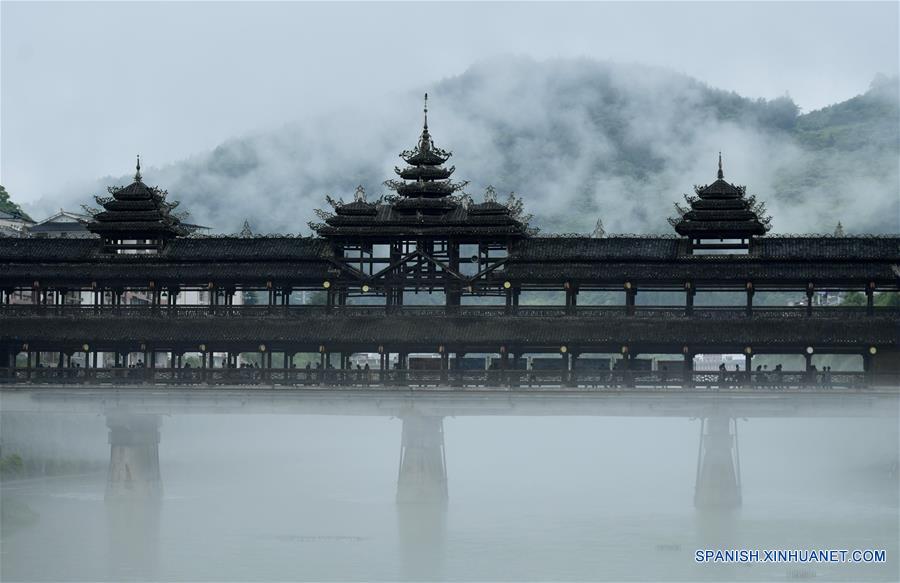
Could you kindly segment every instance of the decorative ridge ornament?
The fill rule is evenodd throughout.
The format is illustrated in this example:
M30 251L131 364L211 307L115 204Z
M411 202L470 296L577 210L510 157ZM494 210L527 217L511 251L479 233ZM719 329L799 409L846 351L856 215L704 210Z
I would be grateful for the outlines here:
M722 154L720 150L718 160L718 169L717 178L721 180L724 179L723 167L722 158Z
M138 153L137 158L136 167L135 182L139 182L142 180L141 171L140 160L140 156Z

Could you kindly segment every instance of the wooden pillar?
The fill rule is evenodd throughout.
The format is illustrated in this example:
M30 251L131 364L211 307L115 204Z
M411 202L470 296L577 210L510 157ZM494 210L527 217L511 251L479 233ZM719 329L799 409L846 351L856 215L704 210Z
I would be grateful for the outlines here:
M689 316L693 315L694 305L694 297L696 293L696 290L692 282L686 282L684 288L685 286L685 315Z
M747 318L752 317L753 311L753 299L755 292L755 290L752 282L748 282L746 285L746 314Z
M567 282L564 284L565 294L565 313L568 315L574 315L577 310L577 301L578 289L577 285Z
M579 353L574 351L571 351L570 356L569 386L573 387L577 387L578 382L577 375L577 370L576 370Z
M636 298L637 290L635 286L630 282L626 282L624 285L626 294L626 315L635 315Z
M628 347L622 347L622 363L624 382L625 387L632 387L633 385L631 371L631 359L632 355Z
M753 382L752 359L752 353L749 349L744 352L745 363L744 361L744 368L748 386L752 386Z
M398 379L398 383L402 386L406 385L407 376L408 360L408 353L404 352L400 352L398 355L398 366L399 370Z
M807 287L806 294L807 303L806 306L806 313L808 317L812 315L813 302L814 292L814 284L810 282Z
M862 353L863 361L864 383L865 387L870 387L874 384L873 381L874 376L873 371L873 357L867 349Z
M683 350L684 359L683 370L683 384L684 388L693 388L693 364L694 356L686 345Z
M866 312L868 316L874 315L874 299L875 283L870 281L866 288Z

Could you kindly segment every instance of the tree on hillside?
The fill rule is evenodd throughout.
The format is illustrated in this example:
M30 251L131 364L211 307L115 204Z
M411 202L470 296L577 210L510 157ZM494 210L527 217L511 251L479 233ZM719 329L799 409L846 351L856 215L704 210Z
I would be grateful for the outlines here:
M10 200L10 196L4 187L0 184L0 212L8 213L26 220L32 220L30 216L21 209L18 204L15 203Z

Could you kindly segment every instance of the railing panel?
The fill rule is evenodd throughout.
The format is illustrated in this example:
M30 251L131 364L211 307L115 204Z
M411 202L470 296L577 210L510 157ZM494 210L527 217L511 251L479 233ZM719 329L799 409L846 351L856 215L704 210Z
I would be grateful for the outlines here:
M0 368L0 383L16 385L90 385L125 387L135 385L241 386L332 387L436 388L451 389L477 388L507 390L511 389L624 390L766 390L770 391L856 389L879 387L898 388L897 375L839 371L781 371L758 372L734 371L695 371L687 374L658 371L621 371L505 370L453 370L445 371L393 369L384 371L379 370L228 368L120 368L42 367L38 368Z
M749 316L745 307L694 307L689 316L683 306L636 306L633 314L627 315L624 306L579 306L572 312L561 306L521 306L512 311L503 306L459 306L449 313L445 306L335 306L331 308L315 305L269 306L153 306L146 305L114 306L69 305L56 306L11 304L0 306L0 318L64 318L81 319L104 318L167 318L190 319L229 318L305 318L313 316L378 317L392 316L502 318L506 317L539 318L563 317L680 320L688 319L699 320L792 319L887 318L900 318L900 308L892 306L877 306L870 312L864 306L815 307L809 315L805 306L785 307L754 307Z

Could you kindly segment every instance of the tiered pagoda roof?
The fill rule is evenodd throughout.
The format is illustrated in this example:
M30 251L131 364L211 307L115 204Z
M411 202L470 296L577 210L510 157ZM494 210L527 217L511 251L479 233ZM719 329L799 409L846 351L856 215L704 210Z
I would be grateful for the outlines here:
M376 202L367 202L362 187L358 188L353 202L347 203L329 200L334 208L334 213L318 212L324 223L310 223L311 227L320 235L328 237L393 236L443 236L516 237L525 235L527 226L515 217L507 206L489 200L482 204L469 204L468 196L460 192L468 182L455 182L451 178L456 166L445 166L452 153L435 146L428 125L426 93L423 130L415 147L400 154L407 166L394 168L399 179L388 180L383 184L396 193Z
M720 152L717 180L709 185L695 187L696 196L684 197L691 208L686 209L676 205L681 218L669 219L678 234L695 239L747 239L765 234L769 229L770 217L762 216L765 211L764 204L757 204L755 197L745 197L746 191L745 186L739 186L725 181L722 165L722 158Z
M95 197L97 203L104 207L102 211L96 212L88 225L88 230L108 240L163 240L187 234L188 230L172 212L179 203L166 201L167 192L154 187L150 187L143 183L140 171L140 158L138 157L134 182L127 186L110 190L111 197Z

